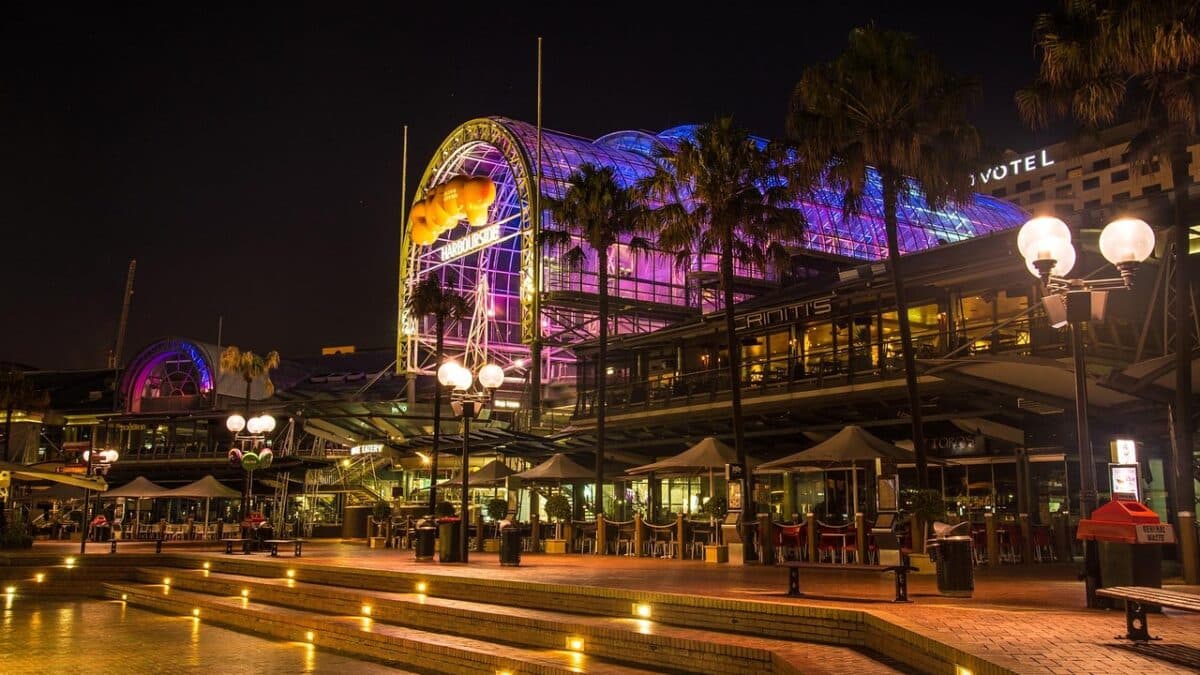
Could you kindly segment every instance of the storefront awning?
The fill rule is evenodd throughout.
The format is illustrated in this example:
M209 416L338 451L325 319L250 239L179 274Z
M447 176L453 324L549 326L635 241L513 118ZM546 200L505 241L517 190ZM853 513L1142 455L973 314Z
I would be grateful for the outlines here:
M1072 363L1035 357L974 357L963 359L923 359L918 361L924 368L923 374L961 382L977 387L1004 390L1018 396L1026 396L1069 409L1075 400L1075 378ZM1089 405L1096 408L1113 409L1140 402L1140 398L1111 388L1089 377L1086 385Z

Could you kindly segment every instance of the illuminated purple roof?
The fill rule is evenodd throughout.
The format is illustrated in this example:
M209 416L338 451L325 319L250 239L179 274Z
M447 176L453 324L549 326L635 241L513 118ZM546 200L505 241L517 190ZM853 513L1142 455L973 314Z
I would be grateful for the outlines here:
M694 134L696 125L683 125L655 134L637 131L622 131L606 135L595 141L543 129L542 142L543 193L556 197L560 196L571 173L584 163L613 167L620 181L629 184L649 174L654 169L653 150L657 143L672 146ZM1014 204L988 196L978 194L970 204L931 209L917 189L900 196L898 237L902 253L910 253L983 235L1018 227L1028 219L1028 215ZM801 246L815 252L868 260L886 258L886 237L883 219L881 186L877 175L872 171L859 215L844 216L839 193L826 188L817 188L811 196L798 203L809 222ZM536 152L536 131L534 125L505 118L492 118L517 137L532 162Z

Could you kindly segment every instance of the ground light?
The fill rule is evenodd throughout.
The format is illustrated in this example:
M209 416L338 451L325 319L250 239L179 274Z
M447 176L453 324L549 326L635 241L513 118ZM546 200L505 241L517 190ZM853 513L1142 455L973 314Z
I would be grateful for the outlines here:
M43 573L38 573L35 575L35 579L36 583L40 583L44 582L45 578L45 574Z
M128 597L128 595L124 593L121 596L121 600L123 601L127 601Z
M9 586L5 588L5 593L9 595L10 595L14 594L17 590L15 586Z
M370 616L372 613L372 607L369 605L363 605L361 609L361 613L365 616Z
M427 586L426 582L422 581L416 584L415 589L416 587L416 592L421 594L425 594L427 590Z
M972 670L960 665L956 665L956 675L974 675Z
M315 637L315 633L312 631L308 631L305 636L307 641L309 642L313 642Z
M241 590L241 596L246 599L249 595L249 590L245 588Z
M200 609L198 608L193 608L192 611L192 616L198 618L200 615Z
M294 578L295 576L295 570L293 569L288 569L286 572L286 576L290 579Z
M69 569L73 568L75 564L76 560L74 557L68 557L64 559L65 566Z
M211 563L209 562L204 562L202 566L204 570L210 570L211 568Z
M634 603L632 610L634 615L639 618L643 619L647 619L651 618L651 605L644 603Z
M584 651L585 643L584 639L580 637L568 637L566 641L567 650L568 649L575 652L580 652Z

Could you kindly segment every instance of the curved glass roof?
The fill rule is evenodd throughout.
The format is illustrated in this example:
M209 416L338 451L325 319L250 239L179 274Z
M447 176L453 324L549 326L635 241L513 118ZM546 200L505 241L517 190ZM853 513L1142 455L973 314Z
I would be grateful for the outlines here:
M561 197L570 174L585 163L612 167L621 183L628 185L651 173L654 169L653 152L655 141L670 146L694 135L696 125L681 125L655 135L639 131L621 131L606 135L595 141L544 129L542 135L542 157L543 193L552 197ZM1018 227L1029 218L1017 205L989 196L977 194L972 202L933 209L927 204L918 190L912 189L900 197L898 238L902 253L910 253ZM817 253L869 260L886 257L886 236L883 218L881 183L872 171L859 214L845 215L838 192L821 186L797 204L807 217L808 227L803 240L797 245ZM495 116L494 121L510 131L519 140L532 165L536 153L536 128L528 123Z

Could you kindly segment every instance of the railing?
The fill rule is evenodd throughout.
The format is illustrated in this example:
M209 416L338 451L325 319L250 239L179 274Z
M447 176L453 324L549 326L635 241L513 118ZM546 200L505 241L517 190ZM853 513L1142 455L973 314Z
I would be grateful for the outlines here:
M899 338L895 338L882 341L863 341L808 350L804 353L781 356L744 358L741 370L742 396L751 397L783 391L800 391L901 378L905 376ZM916 359L934 359L948 356L967 357L977 354L1033 355L1056 355L1064 349L1063 337L1054 328L1032 329L1030 321L1023 320L1000 327L988 325L957 332L936 332L913 335ZM668 373L641 380L609 376L607 395L609 407L635 410L665 408L721 399L729 395L729 370L722 366L689 372ZM591 388L579 391L575 414L576 418L593 416L597 390ZM1126 356L1110 344L1092 342L1088 352L1102 352L1111 357Z

